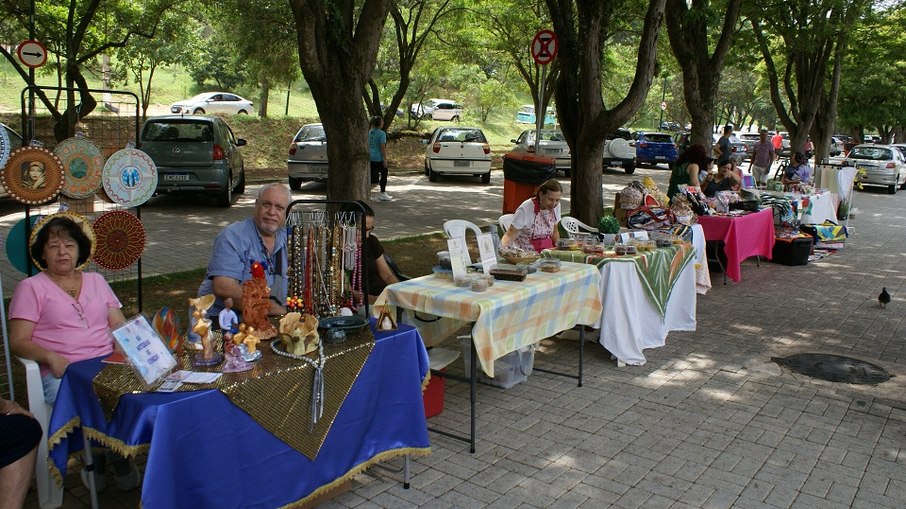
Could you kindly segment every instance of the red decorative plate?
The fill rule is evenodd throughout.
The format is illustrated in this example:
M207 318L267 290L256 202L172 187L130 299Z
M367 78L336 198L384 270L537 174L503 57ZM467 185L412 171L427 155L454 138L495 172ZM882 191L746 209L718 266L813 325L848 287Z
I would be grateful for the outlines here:
M124 270L136 262L143 252L146 241L146 236L142 223L135 215L123 210L115 210L106 212L97 217L93 224L97 241L97 245L94 256L94 262L99 266L109 270Z
M74 137L64 140L55 147L54 154L58 156L62 163L65 182L62 192L65 196L76 199L82 199L92 197L101 186L101 182L104 160L101 150L93 143L86 138L78 137Z
M22 203L30 205L39 205L53 200L60 192L63 186L62 162L51 152L43 148L35 147L24 147L12 152L5 166L0 174L0 178L11 197Z

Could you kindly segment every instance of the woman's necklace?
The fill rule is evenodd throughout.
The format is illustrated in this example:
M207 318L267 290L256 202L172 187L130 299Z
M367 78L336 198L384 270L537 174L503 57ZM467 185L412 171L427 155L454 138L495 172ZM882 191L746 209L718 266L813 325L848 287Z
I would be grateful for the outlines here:
M65 292L74 298L76 298L78 294L81 284L81 276L79 272L75 272L75 279L74 283L70 284L65 284L64 279L66 278L58 278L48 272L47 274L51 279L56 284Z

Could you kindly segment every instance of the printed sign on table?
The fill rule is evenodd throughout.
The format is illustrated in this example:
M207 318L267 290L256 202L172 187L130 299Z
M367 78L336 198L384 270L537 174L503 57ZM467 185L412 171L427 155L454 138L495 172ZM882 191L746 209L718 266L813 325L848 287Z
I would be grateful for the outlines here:
M134 370L149 388L153 387L173 370L177 362L158 335L148 322L143 315L137 315L118 328L111 332Z
M484 273L489 274L492 269L496 268L497 264L497 254L494 245L494 233L484 233L478 237L478 241L480 257L480 262Z
M448 246L448 250L450 254L451 266L454 278L465 277L466 275L466 267L471 264L471 262L465 241L463 238L455 238L447 240Z

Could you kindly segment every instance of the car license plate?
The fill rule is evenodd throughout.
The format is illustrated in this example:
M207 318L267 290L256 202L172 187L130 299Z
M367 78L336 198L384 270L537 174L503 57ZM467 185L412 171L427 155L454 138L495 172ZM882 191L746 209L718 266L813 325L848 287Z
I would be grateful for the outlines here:
M545 153L548 154L560 154L562 150L558 149L545 149Z
M453 162L454 167L469 167L472 163L469 161L456 160Z
M666 159L666 156L656 156L656 159L660 159L661 160Z
M163 174L163 180L173 182L185 181L189 181L189 174L185 173L181 173L177 174Z

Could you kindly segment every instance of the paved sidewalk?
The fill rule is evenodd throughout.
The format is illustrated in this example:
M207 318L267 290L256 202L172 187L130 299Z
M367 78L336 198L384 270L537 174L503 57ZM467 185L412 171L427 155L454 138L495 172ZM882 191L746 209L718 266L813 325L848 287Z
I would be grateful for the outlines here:
M906 312L906 192L891 196L874 189L856 193L855 206L861 211L850 223L852 234L844 250L801 268L749 261L743 263L742 282L725 285L715 276L712 291L698 299L698 331L670 334L664 348L646 351L647 365L620 368L598 344L586 346L586 386L577 389L574 381L535 371L526 382L507 391L479 385L477 453L469 454L468 445L431 433L433 455L413 462L412 490L402 490L400 476L374 468L356 477L351 490L321 507L530 508L701 508L900 508L906 505ZM500 215L501 176L496 175L490 187L468 181L442 181L435 185L418 176L392 178L388 191L396 200L375 203L380 238L439 230L444 219L465 218L483 225ZM147 272L162 272L204 265L213 235L225 223L248 214L250 201L246 198L230 211L165 198L142 210L151 243L145 262ZM800 352L823 352L849 355L882 365L898 377L875 387L820 382L779 368L769 358ZM468 422L468 385L448 381L445 410L431 424L463 430ZM577 342L566 340L544 340L535 365L568 370L575 362ZM633 179L650 175L666 188L667 170L639 169L633 177L607 172L607 197ZM135 507L139 495L110 488L102 497L102 507ZM75 475L66 479L65 507L83 507L88 497ZM875 297L885 285L895 299L886 310L879 309ZM38 507L33 491L25 507ZM11 291L5 262L3 274L7 292Z

